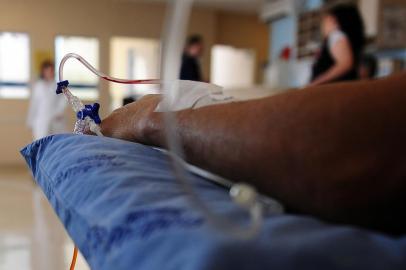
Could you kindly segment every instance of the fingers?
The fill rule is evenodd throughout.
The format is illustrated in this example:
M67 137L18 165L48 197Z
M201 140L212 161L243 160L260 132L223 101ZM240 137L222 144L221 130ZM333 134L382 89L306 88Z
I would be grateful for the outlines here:
M131 141L141 141L145 138L142 138L143 130L146 127L151 115L160 101L161 101L161 95L155 95L146 95L136 102L128 104L115 110L101 122L100 126L101 132L104 136ZM89 130L86 130L85 134L92 135L96 135Z

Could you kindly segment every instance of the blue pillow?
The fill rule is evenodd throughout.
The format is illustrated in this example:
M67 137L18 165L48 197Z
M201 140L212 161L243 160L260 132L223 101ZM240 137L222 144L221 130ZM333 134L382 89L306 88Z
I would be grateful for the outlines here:
M27 162L37 182L41 187L72 238L88 262L92 269L175 269L350 269L406 269L406 236L395 238L349 226L336 226L323 223L311 217L267 214L261 233L255 239L241 240L213 229L202 214L193 208L174 177L165 154L150 147L134 143L108 138L78 135L57 135L44 138L29 145L21 151ZM218 214L242 223L247 220L246 215L230 201L227 190L191 173L189 178L205 202Z

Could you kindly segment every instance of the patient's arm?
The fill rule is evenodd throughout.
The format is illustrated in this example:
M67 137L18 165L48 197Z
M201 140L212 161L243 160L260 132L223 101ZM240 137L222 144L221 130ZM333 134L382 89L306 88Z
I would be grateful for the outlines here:
M177 112L178 125L177 132L183 144L188 161L216 173L234 180L248 182L256 186L261 192L279 199L292 210L315 215L330 221L349 223L392 232L406 232L406 73L379 81L334 84L294 91L263 99L233 103ZM153 111L159 101L160 96L149 96L141 100L116 111L102 122L102 132L106 135L159 146L165 146L162 115Z

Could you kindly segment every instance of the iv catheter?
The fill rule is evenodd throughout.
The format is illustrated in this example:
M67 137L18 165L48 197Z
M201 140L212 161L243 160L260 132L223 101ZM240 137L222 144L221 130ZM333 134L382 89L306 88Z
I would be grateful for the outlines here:
M160 80L130 80L122 79L111 77L97 70L81 56L73 53L68 53L70 54L65 55L61 61L59 67L59 81L57 85L56 93L59 94L63 93L69 103L76 114L77 118L75 125L74 133L78 134L82 134L88 129L94 133L99 136L103 136L100 130L99 124L101 123L99 115L99 110L100 106L97 102L92 105L84 105L77 97L72 94L68 87L69 81L63 79L63 71L65 63L68 59L73 58L77 60L81 63L93 73L97 76L106 80L117 83L126 84L160 84Z

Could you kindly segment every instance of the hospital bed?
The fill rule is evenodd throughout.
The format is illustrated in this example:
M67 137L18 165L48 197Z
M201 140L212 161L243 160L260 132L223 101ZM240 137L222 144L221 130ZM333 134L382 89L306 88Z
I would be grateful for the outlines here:
M71 237L92 269L211 269L392 269L406 269L406 236L392 236L352 226L331 224L310 216L281 213L270 208L265 211L264 223L257 237L246 239L239 239L212 227L201 213L193 208L181 187L174 177L166 154L149 146L103 137L67 134L47 137L33 143L21 151L33 173L35 179L44 192ZM188 178L204 202L218 215L243 225L249 222L248 215L230 200L227 189L189 172Z

